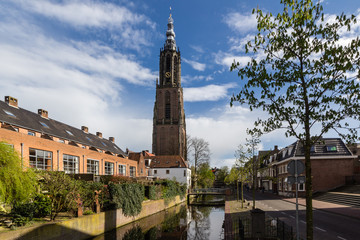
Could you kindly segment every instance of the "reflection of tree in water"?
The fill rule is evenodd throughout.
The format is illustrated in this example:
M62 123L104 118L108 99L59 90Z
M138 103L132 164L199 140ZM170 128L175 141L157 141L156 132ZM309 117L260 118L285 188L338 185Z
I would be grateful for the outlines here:
M191 220L192 220L189 227L192 228L188 230L188 234L187 239L192 240L198 240L209 239L210 233L210 221L209 216L211 212L212 208L208 207L191 207L190 205Z
M137 225L138 226L133 227L133 228L128 230L124 235L122 240L144 240L145 238L145 236L142 231L141 227Z
M154 227L150 229L146 232L145 236L145 240L156 240L157 238L158 232L159 234L159 229L156 227Z
M186 206L181 206L180 211L174 215L175 214L170 214L166 215L165 219L161 225L162 231L165 232L172 232L180 229L179 228L180 219L182 219L186 218L187 211L186 210Z

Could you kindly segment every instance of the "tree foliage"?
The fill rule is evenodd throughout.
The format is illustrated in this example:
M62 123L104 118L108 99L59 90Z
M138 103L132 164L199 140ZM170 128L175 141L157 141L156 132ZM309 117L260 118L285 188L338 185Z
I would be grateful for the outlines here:
M24 202L31 198L36 192L37 182L36 176L32 169L28 169L24 172L21 166L21 160L17 152L9 145L4 142L0 142L0 202L11 204Z
M210 166L208 163L204 163L200 165L199 165L197 177L197 185L202 188L208 188L213 186L213 183L215 179L215 176L211 170Z
M306 173L307 239L313 239L312 200L312 188L310 154L310 148L323 135L331 130L338 132L342 137L351 140L357 138L357 122L360 118L360 108L359 59L360 55L359 51L360 41L358 37L351 38L351 30L356 22L355 16L348 17L343 14L330 21L325 18L320 1L316 4L309 0L280 0L284 7L282 12L275 15L271 13L264 13L259 9L254 9L257 19L257 28L258 32L253 41L248 42L245 47L247 54L251 54L252 58L245 67L237 63L233 63L231 70L237 70L241 79L245 78L246 82L241 91L231 99L231 104L236 101L248 104L251 110L260 108L269 113L269 117L265 119L260 119L255 122L255 131L262 133L281 128L285 129L286 136L294 136L303 144L305 153ZM348 33L347 42L340 38Z
M55 171L40 171L39 174L41 178L40 181L42 191L46 192L48 194L51 201L51 209L50 216L51 220L55 220L59 212L77 208L76 200L79 196L78 185L75 180L72 179L67 175L63 172Z

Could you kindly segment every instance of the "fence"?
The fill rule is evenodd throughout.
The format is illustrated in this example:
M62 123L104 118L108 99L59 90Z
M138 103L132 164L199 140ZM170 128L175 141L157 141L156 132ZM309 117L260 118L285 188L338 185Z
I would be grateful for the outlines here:
M268 216L267 216L265 220L265 234L264 238L269 239L291 240L295 239L294 233L292 227L286 224L282 221L277 218L275 219ZM237 234L234 237L235 240L239 239L240 240L244 240L252 237L252 231L251 220L249 217L243 218L245 217L240 217L234 227L234 232Z

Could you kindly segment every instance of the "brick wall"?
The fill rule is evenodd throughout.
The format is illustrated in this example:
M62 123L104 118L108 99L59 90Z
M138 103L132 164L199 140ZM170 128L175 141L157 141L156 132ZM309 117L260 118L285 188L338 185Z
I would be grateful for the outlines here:
M126 175L129 176L130 174L129 170L130 166L137 167L137 162L129 159L111 155L91 150L87 146L84 150L81 145L77 146L69 145L66 140L64 144L56 141L59 140L55 137L51 140L45 139L40 137L40 132L33 136L28 135L26 129L19 128L19 132L12 131L4 128L0 128L0 140L14 145L14 149L21 155L22 151L23 162L23 166L28 167L29 165L29 148L31 148L48 151L52 152L52 170L56 170L63 171L63 154L71 155L79 157L79 173L87 173L87 159L99 160L99 174L104 176L105 172L104 166L106 162L114 163L114 174L118 174L118 164L126 165Z
M345 185L345 177L353 175L353 159L347 158L349 159L313 159L312 162L313 189L315 191L327 191L343 185Z

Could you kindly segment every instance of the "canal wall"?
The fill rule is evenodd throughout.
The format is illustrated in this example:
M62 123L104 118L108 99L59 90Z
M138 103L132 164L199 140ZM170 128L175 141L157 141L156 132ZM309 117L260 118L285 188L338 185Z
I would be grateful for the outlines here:
M186 201L186 198L181 199L178 195L173 201L166 202L163 199L159 200L143 202L142 205L142 210L139 215L132 217L128 217L124 216L121 209L113 210L91 215L84 216L60 222L43 224L39 226L32 227L6 232L0 234L0 239L7 239L12 240L18 239L22 240L33 239L31 240L39 239L44 240L57 239L61 240L66 239L87 239L91 237L96 236L110 230L138 220L169 208Z

